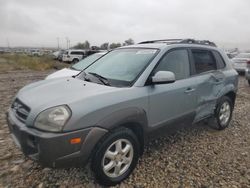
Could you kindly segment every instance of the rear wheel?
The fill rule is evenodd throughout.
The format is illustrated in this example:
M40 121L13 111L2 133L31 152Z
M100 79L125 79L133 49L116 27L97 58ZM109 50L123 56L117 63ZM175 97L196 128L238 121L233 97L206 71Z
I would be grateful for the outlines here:
M125 128L120 128L110 133L102 140L98 146L91 163L91 167L97 181L101 184L107 186L113 186L119 183L128 177L135 167L137 163L139 156L139 143L137 138L133 132L129 129Z
M232 116L233 107L233 103L232 100L228 97L227 96L222 96L218 102L215 112L215 119L216 127L218 130L222 130L226 128L229 124L231 120Z
M248 80L248 83L250 87L250 80Z
M75 64L79 62L79 59L73 59L72 63Z

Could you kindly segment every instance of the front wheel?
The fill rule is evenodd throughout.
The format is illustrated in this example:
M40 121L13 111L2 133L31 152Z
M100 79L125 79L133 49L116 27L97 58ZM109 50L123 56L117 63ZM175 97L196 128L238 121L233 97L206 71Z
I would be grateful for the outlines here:
M220 98L217 104L217 106L215 112L216 127L218 130L222 130L226 128L229 124L231 120L232 116L233 107L233 103L231 99L229 97L225 96L224 96Z
M108 134L99 144L93 158L92 157L91 167L97 181L101 184L107 186L113 186L119 183L128 177L135 167L137 163L139 156L139 143L137 138L133 132L129 129L125 128L120 128Z

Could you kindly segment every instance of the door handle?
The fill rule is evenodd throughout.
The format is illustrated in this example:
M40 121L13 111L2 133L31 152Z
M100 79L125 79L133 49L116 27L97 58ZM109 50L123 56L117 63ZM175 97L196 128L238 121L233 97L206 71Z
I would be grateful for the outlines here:
M187 88L185 91L185 93L190 93L195 91L195 89L193 88Z

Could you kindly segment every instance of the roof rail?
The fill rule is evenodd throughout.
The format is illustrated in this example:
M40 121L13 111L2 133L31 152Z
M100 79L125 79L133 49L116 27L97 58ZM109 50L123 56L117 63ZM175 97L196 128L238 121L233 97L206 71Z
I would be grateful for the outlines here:
M205 45L212 46L216 47L216 44L215 43L208 40L203 40L187 39L163 39L161 40L153 40L140 42L139 44L157 43L175 44L181 43L182 44L194 44Z
M166 43L179 42L183 40L184 39L161 39L159 40L153 40L140 42L139 44L156 43L159 42Z
M202 40L188 39L183 39L180 43L195 44L206 45L215 46L216 48L216 44L215 43L208 40Z

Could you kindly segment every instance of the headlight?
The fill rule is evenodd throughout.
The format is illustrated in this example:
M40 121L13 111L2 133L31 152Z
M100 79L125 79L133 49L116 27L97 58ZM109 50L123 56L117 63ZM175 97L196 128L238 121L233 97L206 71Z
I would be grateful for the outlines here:
M61 106L59 106L50 108L42 112L37 116L34 126L37 128L42 130L54 132L58 132L62 131L63 128L67 121L70 117L71 116L71 112L69 108L65 105Z

